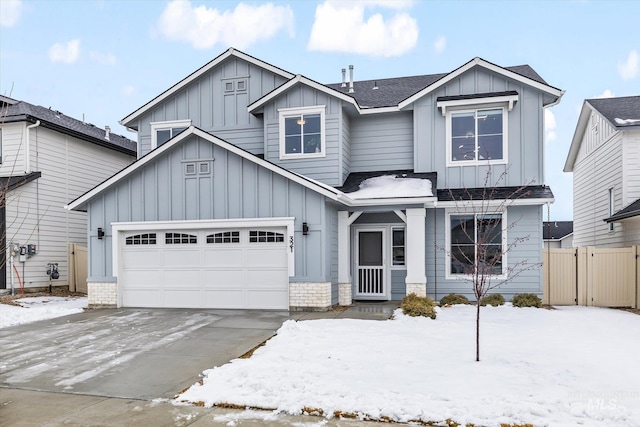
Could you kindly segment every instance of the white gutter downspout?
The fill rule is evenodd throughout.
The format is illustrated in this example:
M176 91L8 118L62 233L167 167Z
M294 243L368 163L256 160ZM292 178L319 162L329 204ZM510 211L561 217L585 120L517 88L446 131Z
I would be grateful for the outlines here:
M25 152L25 165L24 169L26 174L31 173L30 158L30 129L36 128L37 127L41 124L40 120L38 120L33 124L26 127L26 131Z

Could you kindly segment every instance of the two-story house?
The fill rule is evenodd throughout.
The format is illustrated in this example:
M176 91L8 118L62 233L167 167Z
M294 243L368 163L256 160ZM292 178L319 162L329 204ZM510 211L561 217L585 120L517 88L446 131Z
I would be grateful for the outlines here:
M640 96L597 99L588 99L584 101L564 168L564 172L573 172L574 201L574 246L623 247L640 244Z
M321 309L358 300L396 300L412 292L437 298L452 291L472 295L466 274L477 256L473 238L486 221L501 224L489 244L494 257L515 241L520 243L494 267L496 278L505 276L509 267L526 259L531 265L541 262L543 205L554 200L550 189L544 185L543 149L544 109L558 102L564 92L548 84L530 66L501 67L478 57L447 73L354 82L352 69L342 71L342 83L326 85L289 72L231 48L121 120L121 124L138 132L138 161L69 204L71 211L88 211L90 266L89 291L90 305L297 309ZM540 270L531 269L500 289L506 297L522 292L542 293ZM478 207L488 171L494 178L507 171L490 203L505 208L487 218ZM523 196L506 205L500 202L524 185Z
M57 264L59 277L51 282L57 286L67 286L69 278L69 243L86 246L87 238L86 213L64 210L65 202L84 193L136 159L136 142L66 115L61 112L0 95L0 261L0 289L19 288L20 284L26 288L49 287L48 264ZM10 254L15 253L12 266Z

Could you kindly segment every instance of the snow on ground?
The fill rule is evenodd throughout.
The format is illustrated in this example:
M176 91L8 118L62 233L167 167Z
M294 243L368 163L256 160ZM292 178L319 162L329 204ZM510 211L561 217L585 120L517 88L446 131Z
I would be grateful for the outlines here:
M503 423L532 423L537 426L640 426L640 316L619 310L587 307L560 307L555 310L512 307L508 306L483 308L481 328L481 362L475 362L475 307L462 305L439 309L437 320L397 316L396 320L376 321L341 319L285 322L276 335L248 359L236 359L225 365L205 371L203 385L195 384L177 399L183 401L204 402L207 407L217 403L227 403L273 409L297 415L304 408L320 408L329 417L336 411L349 412L376 419L385 416L398 421L418 420L439 421L449 418L461 423L494 426Z
M43 296L41 297L27 297L14 300L14 302L21 305L16 306L5 304L0 304L0 328L1 328L53 318L81 312L87 307L88 301L87 297L63 297Z

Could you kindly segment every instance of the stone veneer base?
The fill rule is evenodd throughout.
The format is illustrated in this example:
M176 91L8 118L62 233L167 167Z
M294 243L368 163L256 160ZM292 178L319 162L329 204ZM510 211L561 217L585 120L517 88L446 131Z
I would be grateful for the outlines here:
M406 295L413 293L420 297L426 297L426 284L424 283L407 283L406 286Z
M293 282L289 284L289 309L292 311L328 311L331 307L331 282Z
M117 283L113 282L87 282L88 298L88 305L90 308L105 307L117 307Z

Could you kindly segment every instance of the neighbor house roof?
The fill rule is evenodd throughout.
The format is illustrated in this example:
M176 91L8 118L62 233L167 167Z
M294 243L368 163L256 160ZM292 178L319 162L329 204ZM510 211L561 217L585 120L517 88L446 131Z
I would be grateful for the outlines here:
M595 111L600 115L615 129L619 131L630 129L640 129L640 96L629 96L626 97L587 99L583 103L571 144L563 170L566 172L573 172L574 165L577 158L581 143L585 133L590 116Z
M42 126L93 143L131 155L136 155L137 149L137 143L123 136L110 132L107 140L106 130L95 126L95 125L75 119L55 110L6 97L2 97L0 101L2 104L2 122L6 123L26 121L34 123L39 120Z
M640 199L639 199L617 212L610 217L603 220L608 223L614 222L633 217L640 216Z
M543 232L544 240L560 240L564 238L573 233L573 221L551 221L547 222L543 222Z
M587 102L616 128L640 127L640 96L630 96L626 97L609 98L593 99L588 99Z

